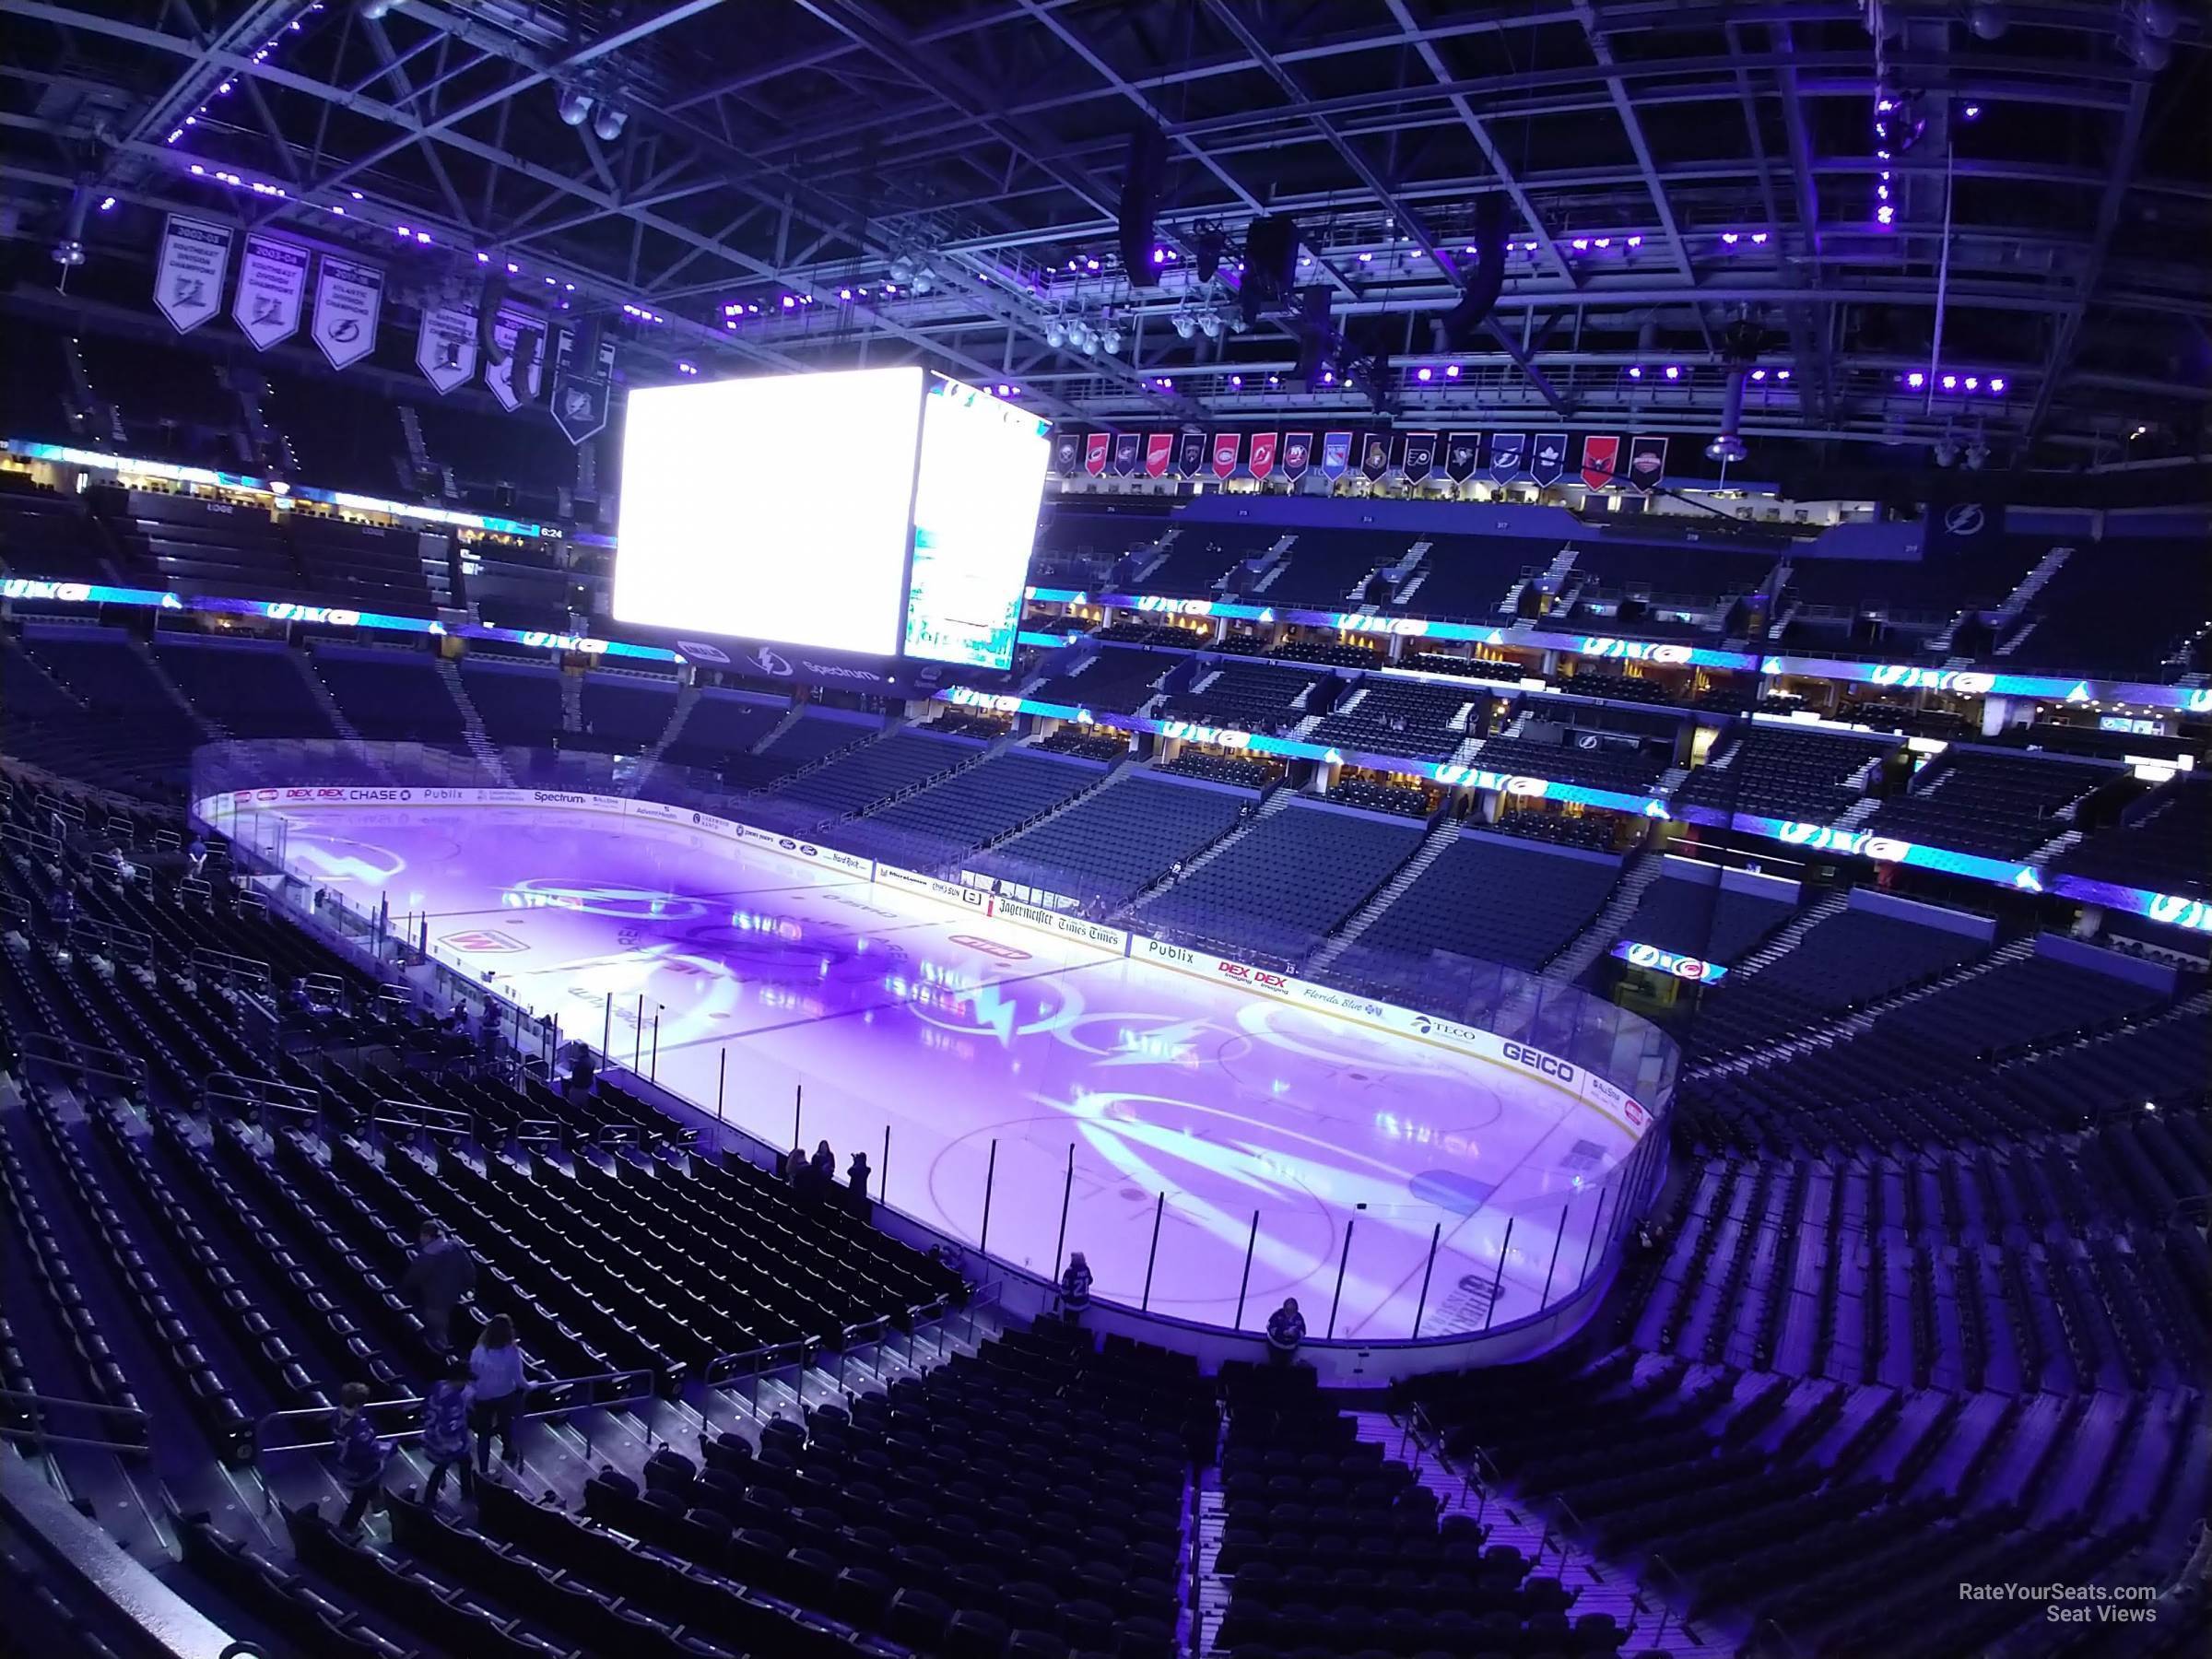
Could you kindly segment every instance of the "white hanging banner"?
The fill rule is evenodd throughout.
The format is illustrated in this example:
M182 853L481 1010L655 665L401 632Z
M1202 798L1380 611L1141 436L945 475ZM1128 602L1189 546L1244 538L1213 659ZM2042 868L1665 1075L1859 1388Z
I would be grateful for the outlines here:
M157 264L155 300L158 308L180 333L187 333L218 312L233 231L227 226L172 214L168 218Z
M491 335L500 354L497 361L487 359L483 381L504 408L512 412L524 402L537 403L541 392L547 345L547 331L545 320L530 312L502 308L495 317ZM536 333L536 347L522 385L517 385L515 376L517 342L525 331Z
M477 322L473 307L450 306L424 311L418 331L416 359L418 366L441 395L468 382L475 374L477 354Z
M306 290L310 256L305 249L255 233L249 233L244 241L240 276L231 309L232 319L258 349L265 349L292 336L300 324Z
M379 268L324 255L317 278L312 335L334 368L342 369L370 355L375 347L381 314L382 275Z

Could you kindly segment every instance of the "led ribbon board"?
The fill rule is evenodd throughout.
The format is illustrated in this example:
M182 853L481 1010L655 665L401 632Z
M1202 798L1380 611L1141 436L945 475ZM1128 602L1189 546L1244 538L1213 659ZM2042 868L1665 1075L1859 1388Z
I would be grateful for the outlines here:
M1717 982L1728 973L1727 966L1697 958L1664 950L1655 946L1624 941L1615 944L1609 954L1629 963L1633 967L1668 974L1690 982L1707 984Z

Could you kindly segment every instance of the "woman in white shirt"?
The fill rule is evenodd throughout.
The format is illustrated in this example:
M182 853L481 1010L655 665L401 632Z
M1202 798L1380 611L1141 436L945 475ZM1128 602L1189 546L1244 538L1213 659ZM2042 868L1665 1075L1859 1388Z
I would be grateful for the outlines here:
M512 1436L524 1394L524 1361L510 1316L500 1313L489 1319L468 1359L472 1376L473 1418L479 1471L488 1477L491 1436L498 1432L502 1460L512 1465L519 1462Z

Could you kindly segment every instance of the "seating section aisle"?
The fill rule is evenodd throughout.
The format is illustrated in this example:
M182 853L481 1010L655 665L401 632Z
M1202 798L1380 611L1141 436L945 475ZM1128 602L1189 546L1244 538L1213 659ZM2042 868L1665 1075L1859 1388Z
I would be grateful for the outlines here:
M1171 666L1169 660L1141 650L1107 648L1079 661L1067 671L1050 677L1024 696L1039 701L1131 714L1151 698L1162 675Z
M1104 780L1104 767L1018 751L1000 754L841 827L835 838L841 845L887 862L926 870L935 870L1032 824Z
M310 680L303 655L275 641L230 641L215 636L157 633L153 646L155 659L201 714L237 736L335 737L336 733Z
M584 731L565 736L563 745L607 752L640 753L657 744L674 714L679 694L674 678L665 676L637 674L595 669L584 677L580 688Z
M1310 712L1305 701L1322 677L1311 670L1265 665L1232 663L1225 665L1202 665L1194 688L1171 695L1165 706L1166 712L1176 717L1263 732L1288 732Z
M1886 798L1865 825L1876 834L1996 858L2023 858L2071 828L2070 807L2091 792L2122 777L2118 769L2048 756L2018 756L1952 747L1919 772L1906 794Z
M1362 680L1347 699L1316 724L1308 740L1343 749L1398 757L1449 757L1467 735L1480 735L1486 728L1488 700L1479 693L1395 682L1373 677Z
M868 743L770 789L764 798L796 821L821 823L851 816L924 784L979 758L983 751L976 745L901 730Z
M1423 833L1418 824L1391 822L1295 803L1278 811L1271 802L1248 832L1137 908L1138 926L1193 937L1232 955L1241 947L1281 959L1301 959L1382 886L1416 849Z
M1125 774L1050 820L1003 843L984 856L978 867L1020 883L1112 908L1120 905L1169 872L1172 865L1189 861L1234 826L1250 805L1250 796L1135 772Z
M1983 936L1871 909L1841 908L1811 923L1788 951L1753 973L1735 975L1708 995L1688 1041L1700 1053L1716 1053L1788 1035L1819 1018L1845 1014L1870 1001L1943 973L1986 951Z
M1783 725L1754 724L1737 727L1735 740L1692 771L1673 798L1679 803L1725 813L1735 812L1820 825L1832 825L1862 797L1852 782L1899 747L1898 741L1821 732L1794 731Z
M436 660L421 649L316 645L312 653L315 669L345 716L363 738L374 741L413 741L451 747L459 747L465 735L464 716L437 671Z
M725 757L723 770L732 784L753 789L768 789L798 770L822 760L839 751L868 741L880 734L880 727L803 712L798 718L774 731L772 735L749 753L734 752Z
M1257 589L1268 605L1348 611L1359 604L1370 576L1405 555L1413 538L1365 530L1349 531L1299 529L1283 567Z
M1338 970L1388 978L1417 970L1435 954L1475 959L1471 970L1478 974L1493 963L1530 971L1539 968L1574 937L1596 912L1620 876L1619 860L1520 844L1477 831L1461 835L1380 914L1339 961ZM1439 978L1438 990L1448 989L1448 979Z
M459 670L462 684L490 740L497 745L535 747L550 747L559 736L564 722L562 674L558 668L539 664L508 661L478 655L465 660Z
M719 769L734 756L751 750L791 712L788 702L760 700L711 688L701 688L663 754L663 759L677 765Z
M2212 782L2183 782L2168 784L2156 798L2145 800L2136 817L2117 828L2097 832L2062 856L2056 867L2065 873L2170 895L2212 900L2212 863L2205 851L2212 845Z
M1789 919L1795 908L1785 889L1771 896L1699 879L1671 878L1664 874L1644 893L1621 932L1622 939L1727 966L1736 963Z
M1513 584L1527 571L1540 571L1551 562L1560 545L1555 538L1474 535L1436 537L1393 606L1412 615L1465 621L1488 620L1499 612Z

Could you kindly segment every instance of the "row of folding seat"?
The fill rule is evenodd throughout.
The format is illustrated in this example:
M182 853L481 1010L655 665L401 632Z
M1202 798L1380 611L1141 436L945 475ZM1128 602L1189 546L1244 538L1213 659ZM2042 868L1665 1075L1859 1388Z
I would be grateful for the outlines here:
M185 1516L180 1526L185 1564L250 1616L277 1631L302 1654L344 1656L347 1659L423 1659L423 1650L394 1639L358 1606L340 1603L276 1559L223 1535L204 1513ZM571 1650L547 1641L512 1645L494 1636L465 1651L493 1659L569 1659Z
M544 1285L538 1277L539 1260L524 1250L488 1255L479 1227L475 1234L454 1230L476 1253L480 1272L473 1306L465 1304L453 1332L457 1342L473 1337L473 1322L497 1311L512 1315L525 1349L535 1357L532 1377L598 1375L618 1369L605 1347L596 1344L592 1325L574 1323L581 1310L573 1300L556 1305L538 1293L559 1291L559 1284ZM316 1206L354 1215L361 1224L353 1237L390 1284L404 1277L421 1222L432 1218L430 1209L342 1137L332 1143L333 1163L326 1165L314 1156L311 1144L295 1135L281 1132L274 1140L282 1174L303 1182L317 1194ZM400 1171L414 1169L407 1155L394 1150L392 1160Z
M43 1298L65 1332L80 1368L83 1386L93 1400L123 1411L140 1411L138 1399L103 1335L56 1239L52 1225L32 1189L4 1123L0 1123L0 1200L28 1250L29 1270ZM32 1383L42 1384L44 1392L64 1393L52 1378L28 1379L9 1382L6 1386L33 1393ZM22 1359L9 1337L10 1374L25 1372Z
M26 1098L34 1124L45 1139L75 1196L77 1210L100 1242L150 1341L166 1361L219 1458L238 1462L250 1453L253 1424L229 1386L208 1361L187 1324L138 1251L121 1215L101 1192L81 1155L69 1144L52 1102L37 1085L26 1085ZM219 1265L209 1266L210 1278L222 1271Z
M356 1257L359 1275L340 1258L332 1263L336 1271L326 1278L309 1270L271 1226L264 1208L249 1202L170 1113L154 1113L154 1142L183 1174L198 1203L258 1263L283 1302L287 1314L323 1347L325 1358L344 1354L344 1378L369 1381L379 1397L389 1397L406 1385L406 1373L371 1340L346 1306L324 1288L326 1284L352 1287L377 1308L388 1328L398 1324L406 1311L391 1289ZM427 1351L420 1352L412 1369L426 1375ZM409 1335L420 1335L418 1321Z
M112 1158L124 1167L143 1205L160 1229L170 1260L183 1264L267 1396L284 1408L328 1407L332 1401L301 1358L259 1308L225 1253L207 1236L190 1208L178 1199L150 1163L139 1137L124 1127L117 1105L95 1100L88 1114Z

